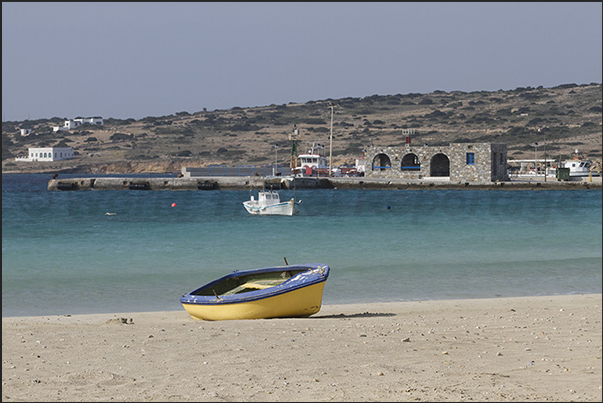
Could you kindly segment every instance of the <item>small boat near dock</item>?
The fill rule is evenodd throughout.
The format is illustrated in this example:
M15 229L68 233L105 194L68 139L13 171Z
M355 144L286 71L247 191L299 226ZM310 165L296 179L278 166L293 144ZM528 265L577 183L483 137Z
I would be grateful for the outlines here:
M321 309L323 291L330 269L328 265L320 263L281 266L239 271L235 271L181 296L180 301L186 311L195 319L215 321L220 320L259 319L286 317L308 317Z
M597 171L593 171L591 167L593 161L581 159L575 156L574 159L562 161L559 165L560 168L569 168L569 177L579 177L598 176L601 174Z
M307 153L298 155L297 158L297 165L294 170L293 174L296 176L329 176L329 168L328 161L324 153L324 146L313 142L312 146Z

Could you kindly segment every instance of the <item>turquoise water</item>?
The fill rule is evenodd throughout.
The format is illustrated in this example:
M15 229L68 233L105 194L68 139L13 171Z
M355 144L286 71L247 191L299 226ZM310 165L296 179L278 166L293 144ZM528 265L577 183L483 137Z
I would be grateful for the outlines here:
M49 174L2 174L2 316L18 316L172 310L180 310L179 296L231 271L279 265L298 263L327 263L332 269L324 291L323 304L600 293L602 280L602 190L553 190L529 191L473 190L346 190L340 189L296 190L297 199L302 199L301 214L293 217L248 215L241 203L249 197L249 191L138 191L132 190L46 191ZM293 198L293 191L282 190L281 198Z

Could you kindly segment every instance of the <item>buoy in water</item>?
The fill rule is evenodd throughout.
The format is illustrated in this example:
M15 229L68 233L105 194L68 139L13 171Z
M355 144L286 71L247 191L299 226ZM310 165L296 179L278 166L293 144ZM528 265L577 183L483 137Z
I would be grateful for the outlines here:
M175 207L178 205L176 203L172 203L171 206L171 207Z

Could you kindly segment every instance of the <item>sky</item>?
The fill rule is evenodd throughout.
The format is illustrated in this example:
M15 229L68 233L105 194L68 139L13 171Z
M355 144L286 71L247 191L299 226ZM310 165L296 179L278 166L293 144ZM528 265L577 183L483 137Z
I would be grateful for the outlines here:
M473 3L401 2L258 2L163 2L75 2L2 2L2 121L15 121L59 118L94 117L137 120L150 116L165 116L178 113L244 108L344 98L444 91L494 91L528 87L602 83L602 2Z

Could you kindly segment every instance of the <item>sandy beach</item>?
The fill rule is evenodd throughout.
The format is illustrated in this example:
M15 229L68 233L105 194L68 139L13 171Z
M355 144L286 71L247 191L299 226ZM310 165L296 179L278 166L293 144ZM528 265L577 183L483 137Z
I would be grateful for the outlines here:
M602 401L602 294L584 295L333 305L323 305L321 311L310 318L207 322L192 319L185 311L2 318L2 401L414 401Z

